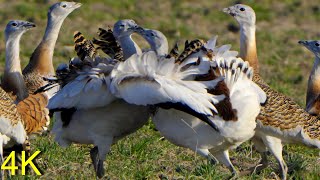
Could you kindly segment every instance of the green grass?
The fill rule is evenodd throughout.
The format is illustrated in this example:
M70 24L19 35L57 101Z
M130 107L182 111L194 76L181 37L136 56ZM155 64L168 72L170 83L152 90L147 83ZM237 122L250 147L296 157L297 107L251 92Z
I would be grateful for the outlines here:
M236 24L235 20L221 11L225 7L230 5L235 1L181 0L172 1L166 0L162 1L152 0L148 1L124 0L115 1L111 0L81 1L84 5L74 12L65 20L55 48L54 61L55 66L62 62L67 62L71 56L76 56L73 50L73 32L79 30L89 38L96 36L97 27L106 27L114 24L119 18L132 18L141 26L161 30L167 37L171 46L177 41L183 44L186 39L203 38L207 39L215 35L219 35L218 44L232 44L234 50L239 50L239 34L227 31L227 24ZM319 30L320 11L319 3L315 1L301 1L293 0L279 1L261 0L255 1L251 0L246 2L256 9L257 19L257 37L258 53L262 76L273 88L287 95L304 107L307 82L309 73L313 63L313 55L307 50L296 43L301 39L316 39L320 37ZM106 175L104 179L227 179L230 175L228 169L220 165L210 165L205 159L186 149L174 146L166 140L161 141L159 132L153 130L153 124L149 123L137 132L121 140L114 145L105 162ZM90 146L78 145L73 145L65 149L58 146L50 135L32 139L33 150L42 150L41 155L38 159L41 169L46 173L42 176L16 176L12 179L95 179L89 156ZM21 52L22 66L26 65L31 54L41 39L45 29L47 9L55 1L45 1L29 0L25 2L9 1L0 0L0 28L3 29L8 21L14 19L22 19L35 22L38 26L24 35L21 41ZM284 158L289 168L289 179L320 179L320 167L319 150L293 145L286 145L284 149ZM246 142L238 149L231 152L232 161L240 172L258 163L260 157L252 147L251 142ZM239 179L271 179L275 177L273 172L278 173L276 161L271 157L270 167L258 174L243 177ZM0 66L3 71L5 54L4 36L1 30L0 35ZM146 44L141 38L137 38L140 44Z

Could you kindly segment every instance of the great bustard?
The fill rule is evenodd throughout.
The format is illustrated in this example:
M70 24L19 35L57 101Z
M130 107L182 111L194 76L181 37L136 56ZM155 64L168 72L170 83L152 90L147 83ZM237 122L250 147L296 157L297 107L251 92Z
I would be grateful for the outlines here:
M320 92L320 71L319 67L320 59L320 41L314 40L308 40L310 41L304 40L302 40L298 43L304 46L313 53L314 53L315 57L314 64L309 76L307 93L306 100L306 111L311 114L314 115L320 115L320 96L319 98Z
M31 28L35 27L35 24L26 21L14 20L8 23L5 30L6 46L6 56L5 69L3 77L1 81L1 87L7 92L11 92L12 94L17 96L17 102L18 102L24 99L28 96L28 92L25 85L21 70L20 49L20 41L21 37L25 32Z
M26 32L29 29L36 26L34 24L26 21L15 20L8 23L5 30L6 42L6 69L4 75L4 80L1 86L9 90L6 92L0 87L0 119L1 123L0 128L1 137L0 141L1 164L3 159L3 148L9 148L15 145L23 145L23 150L29 151L27 153L28 155L30 150L26 135L40 134L46 130L50 119L48 116L48 109L46 108L48 101L46 95L40 94L30 95L22 100L16 100L15 97L20 95L20 92L27 93L22 76L19 55L19 42L22 34ZM16 89L17 93L14 95ZM10 86L7 85L11 82ZM21 95L20 98L24 98Z
M34 51L27 66L23 70L23 74L24 78L29 94L33 93L38 89L46 84L46 81L43 80L43 77L47 77L55 75L53 64L53 57L55 45L59 35L60 29L66 17L73 11L81 6L81 3L71 2L60 2L51 6L48 12L48 17L46 30L42 40L38 46ZM50 99L55 91L57 91L57 88L55 88L46 93Z
M48 109L46 107L48 103L48 98L43 94L33 94L29 95L25 85L21 71L20 61L19 54L20 49L19 46L21 36L29 29L35 27L35 24L25 21L15 20L9 22L6 27L5 31L6 43L6 64L4 75L1 86L6 92L11 94L16 97L15 104L16 102L18 110L22 118L23 122L24 120L25 129L29 135L34 134L40 134L45 131L46 131L50 121Z
M139 33L149 42L151 47L155 52L149 52L145 53L141 56L133 56L113 70L114 76L111 88L118 96L123 98L128 102L141 105L152 105L158 108L154 110L152 119L160 133L168 140L176 145L188 148L209 159L213 158L211 154L230 169L235 177L236 171L229 158L228 150L239 145L253 136L256 124L255 119L260 110L260 103L264 103L265 99L265 93L256 85L251 80L253 74L251 67L240 59L235 57L235 53L229 50L230 46L215 47L216 39L213 39L204 44L197 40L188 43L184 50L177 59L173 58L164 58L168 51L168 47L165 36L161 32L153 30L144 30ZM224 81L218 77L225 77Z
M256 169L259 170L268 166L267 152L268 148L278 161L281 173L281 178L286 179L288 168L282 156L282 143L297 143L312 147L320 148L320 140L319 142L320 134L320 123L319 118L312 116L291 99L280 93L270 88L262 79L258 73L255 73L253 79L266 93L268 99L265 105L262 106L261 111L257 119L257 126L255 135L252 140L262 157L261 164L263 165ZM249 6L241 4L238 4L224 9L223 11L234 17L240 25L240 56L251 64L255 68L255 72L258 72L258 66L259 64L257 56L255 32L255 28L256 18L254 10Z
M143 106L131 105L111 94L109 88L111 81L110 74L114 66L120 61L124 61L124 58L116 59L100 57L97 53L91 42L85 39L81 32L75 33L75 48L79 58L74 58L69 65L60 65L57 70L58 81L62 88L57 94L52 97L48 106L51 110L55 111L56 122L53 127L52 131L55 136L55 140L62 146L68 146L72 143L89 144L94 144L94 148L90 152L91 157L96 174L100 179L104 174L104 170L103 163L113 143L125 136L134 132L146 123L149 118L149 109ZM109 51L114 53L108 54L112 57L116 54L123 54L115 51L122 50L125 56L129 56L133 53L141 52L140 48L133 42L130 36L138 26L133 20L122 20L115 23L113 35L116 37L112 40L120 39L126 37L128 44L122 39L121 48L117 48ZM105 34L100 34L101 41L104 41ZM118 42L109 42L113 44ZM116 57L122 57L121 55Z

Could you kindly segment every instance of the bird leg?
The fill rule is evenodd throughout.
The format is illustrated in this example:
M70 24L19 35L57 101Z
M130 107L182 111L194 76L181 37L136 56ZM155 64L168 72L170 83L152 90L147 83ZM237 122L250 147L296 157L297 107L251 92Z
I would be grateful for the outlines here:
M258 165L255 166L241 172L241 176L247 175L255 173L259 173L259 172L267 167L268 167L268 149L266 145L265 145L263 140L262 139L262 138L254 136L252 139L252 141L257 151L260 153L261 159Z
M280 170L281 175L281 179L284 180L286 179L288 169L286 164L284 160L283 159L282 154L282 150L283 148L281 140L277 138L270 136L266 136L262 138L264 143L267 147L269 150L274 156L278 162Z
M224 150L226 151L222 151L214 152L213 155L219 162L223 164L229 169L232 174L229 178L230 179L236 179L238 178L238 174L231 161L230 160L228 150Z
M210 153L209 152L208 157L209 162L211 165L215 165L219 163L219 161Z
M98 147L96 146L90 150L90 155L94 169L97 174L98 163L99 161L98 148Z
M104 175L104 168L103 164L107 154L110 150L110 148L113 142L113 137L106 137L102 138L96 138L96 145L92 150L91 148L90 154L95 170L96 174L98 178L102 178Z

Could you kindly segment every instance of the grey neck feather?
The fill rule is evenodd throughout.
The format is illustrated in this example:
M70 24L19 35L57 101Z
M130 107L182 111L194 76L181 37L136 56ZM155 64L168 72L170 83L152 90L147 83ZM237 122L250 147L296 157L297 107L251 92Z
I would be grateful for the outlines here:
M125 35L127 36L122 36L118 38L119 43L123 50L124 58L125 59L126 59L133 55L134 54L141 54L142 52L140 48L133 40L131 36L132 35Z
M6 58L5 67L4 80L7 81L11 81L9 82L4 82L4 84L8 85L7 90L9 91L13 91L13 93L17 95L17 99L18 101L22 100L28 96L28 95L25 83L22 75L20 61L19 53L20 49L20 41L22 34L12 37L6 37Z
M54 49L56 42L57 41L60 30L65 18L53 18L52 16L48 15L48 20L46 29L45 34L43 38L41 43L44 43L50 50L50 54L53 56Z
M11 37L6 38L6 60L5 71L8 72L17 72L21 73L21 69L19 53L20 47L20 41L22 34L20 34L14 37L11 36Z

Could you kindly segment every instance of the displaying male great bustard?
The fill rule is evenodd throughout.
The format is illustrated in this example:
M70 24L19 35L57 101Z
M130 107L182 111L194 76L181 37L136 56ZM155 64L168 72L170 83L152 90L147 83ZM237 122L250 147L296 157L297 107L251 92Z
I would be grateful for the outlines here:
M259 170L268 166L267 151L268 149L275 157L279 164L281 176L282 179L286 179L288 168L282 156L282 143L296 143L305 145L311 147L320 148L320 122L318 117L314 117L309 114L295 102L291 99L269 87L263 80L258 73L255 73L253 79L267 94L267 102L262 106L261 111L257 118L257 126L255 135L252 140L262 157L261 164L263 165L254 170ZM234 17L240 25L240 57L249 62L254 68L255 72L258 72L258 65L259 65L256 47L255 28L256 17L253 9L246 5L238 4L224 9L223 11Z
M66 17L73 11L81 6L81 3L71 2L60 2L51 6L49 10L47 15L48 17L46 29L43 38L40 43L34 51L27 66L23 70L23 74L24 78L29 94L33 93L38 89L46 84L47 82L43 80L43 77L49 77L55 75L53 64L53 57L55 45L59 35L60 29ZM57 91L57 88L54 88L47 92L46 93L50 99L55 91Z
M155 52L152 51L145 53L141 56L136 55L121 63L112 71L113 77L111 87L114 93L128 102L140 105L152 105L158 108L154 110L152 119L160 133L168 140L176 145L188 148L207 158L213 158L211 154L230 169L235 177L236 171L229 158L228 150L237 146L249 139L254 135L255 119L260 110L260 103L265 102L265 95L263 91L251 81L252 75L252 68L240 59L235 57L235 52L229 50L230 46L215 47L216 39L212 39L205 44L198 40L193 41L187 45L184 50L177 59L164 57L168 52L167 41L165 37L161 32L153 30L144 30L139 33L149 42L151 47ZM221 77L224 77L224 81L221 81Z
M116 45L117 48L109 51L114 53L108 54L111 58L117 53L116 59L100 57L90 41L86 40L80 32L75 33L75 46L78 56L71 61L69 65L60 65L57 70L58 81L62 88L50 101L48 107L55 112L56 123L54 125L52 131L55 136L55 141L62 146L68 146L72 143L89 144L94 144L94 148L90 152L94 168L98 177L103 177L104 173L103 163L113 143L129 134L134 132L145 124L149 118L149 109L144 106L140 106L129 104L111 94L109 88L111 81L110 74L115 65L120 61L125 60L121 54L128 56L132 53L137 53L141 52L140 48L131 40L131 35L138 26L133 20L121 20L116 23L114 27L113 35L103 30L101 29L99 42L117 44L116 39L121 39L121 48ZM112 35L115 37L110 37L114 42L106 42L106 36ZM121 49L123 49L123 52L115 52ZM129 41L127 45L123 39Z

